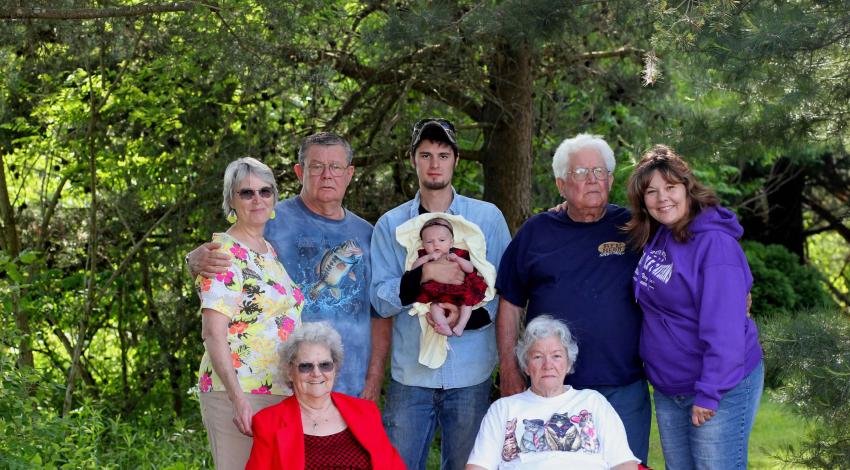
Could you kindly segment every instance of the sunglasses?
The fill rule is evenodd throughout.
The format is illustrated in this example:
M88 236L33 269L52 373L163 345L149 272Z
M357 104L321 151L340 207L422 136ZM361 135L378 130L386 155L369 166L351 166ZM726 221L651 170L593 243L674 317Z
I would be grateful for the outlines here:
M434 122L441 126L445 130L449 132L453 135L456 133L454 125L449 121L445 119L441 118L424 118L426 119L421 119L414 124L413 129L413 135L417 134L424 126L424 125L429 123Z
M327 373L333 371L335 367L334 361L324 361L317 364L309 362L299 363L297 365L298 372L302 374L306 374L310 373L317 367L321 373Z
M242 189L237 192L238 196L243 200L249 200L253 199L254 195L257 194L263 199L267 199L272 197L274 193L272 187L263 187L258 190L248 189Z

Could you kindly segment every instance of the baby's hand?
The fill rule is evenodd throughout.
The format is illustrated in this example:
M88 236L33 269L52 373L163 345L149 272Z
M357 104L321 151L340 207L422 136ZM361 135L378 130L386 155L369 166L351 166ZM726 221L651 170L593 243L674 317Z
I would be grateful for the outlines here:
M434 252L430 254L430 260L432 261L436 261L440 260L443 256L441 253L437 252Z
M453 262L455 262L458 258L456 254L454 253L448 253L446 256L446 260Z

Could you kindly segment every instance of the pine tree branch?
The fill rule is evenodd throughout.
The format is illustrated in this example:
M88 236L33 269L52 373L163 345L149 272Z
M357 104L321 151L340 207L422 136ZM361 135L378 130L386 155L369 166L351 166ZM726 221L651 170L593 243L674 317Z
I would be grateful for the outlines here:
M580 54L576 57L579 60L595 60L604 58L621 57L632 55L642 56L647 52L643 49L628 46L624 46L616 49L604 51L593 51Z
M78 20L108 18L126 18L144 16L161 13L180 12L188 12L199 6L204 6L216 11L220 8L212 3L190 2L167 2L167 3L139 5L120 7L64 9L36 8L12 8L0 9L0 19L22 20L27 19L70 20Z
M403 64L427 63L429 57L435 57L446 51L443 45L434 45L421 48L412 53L395 59L379 68L369 67L362 64L351 54L338 51L324 51L324 55L334 59L334 69L346 76L359 80L368 80L375 84L390 85L410 81L412 89L436 98L462 111L475 120L480 120L483 113L483 107L477 104L475 100L456 88L451 86L442 88L434 86L433 82L419 80L416 75L402 69ZM300 56L296 51L290 51L290 57L296 58Z
M818 227L806 230L803 231L803 236L806 238L822 233L832 231L837 228L833 225L829 224L827 225Z
M831 282L827 281L825 283L827 287L836 299L843 303L845 308L850 307L850 295L841 291Z
M805 197L803 201L805 203L817 214L835 228L836 232L850 244L850 228L843 224L840 218L835 215L828 209L821 205L816 201L809 197Z

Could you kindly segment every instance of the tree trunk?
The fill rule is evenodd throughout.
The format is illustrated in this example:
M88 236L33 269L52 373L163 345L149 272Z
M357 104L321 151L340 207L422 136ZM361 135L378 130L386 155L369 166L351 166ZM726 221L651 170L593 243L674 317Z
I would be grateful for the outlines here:
M117 311L117 333L119 340L121 364L121 379L123 396L130 397L130 391L128 379L128 347L126 335L126 326L124 321L126 304L127 292L126 284L121 284L119 294L119 305Z
M63 406L63 418L70 413L73 403L73 396L80 362L89 321L95 306L97 285L96 281L97 269L97 184L95 138L95 130L99 107L95 101L91 76L89 74L89 89L90 112L87 132L88 166L90 190L90 203L88 225L88 238L86 284L86 303L78 324L77 340L75 344L67 379L65 395Z
M196 6L196 2L168 2L163 4L141 5L121 7L64 9L40 8L6 8L0 9L0 19L23 20L31 19L60 20L78 20L108 18L128 18L174 12L189 12ZM219 11L210 1L209 5L212 10Z
M180 381L182 374L182 366L181 362L173 352L167 355L167 360L169 375L169 381L171 388L172 402L174 411L178 416L182 415L183 409L183 397L185 393L184 389L181 385Z
M805 240L802 203L804 198L803 193L805 185L805 171L783 156L771 167L765 181L765 196L747 205L748 211L742 214L741 222L745 230L745 237L766 244L779 244L798 255L800 261L804 263L804 250ZM754 168L755 174L760 171Z
M505 217L509 228L513 234L530 215L533 119L532 110L532 89L533 81L530 48L526 45L504 41L496 47L491 63L490 86L493 97L484 108L484 132L483 161L485 185L484 199L498 205Z
M21 249L13 207L11 205L6 182L5 165L2 152L0 152L0 215L4 229L0 236L2 247L13 260L20 255ZM12 293L12 308L19 337L18 346L19 354L17 363L21 367L33 367L34 363L31 339L30 323L28 313L22 306L20 300L20 291Z
M786 158L781 158L774 164L771 174L771 179L777 179L776 190L768 194L767 198L769 210L769 229L766 235L767 242L785 246L788 250L798 255L800 260L804 261L804 247L805 243L802 202L805 185L805 174L802 169L792 163ZM772 186L774 182L769 180L767 184Z

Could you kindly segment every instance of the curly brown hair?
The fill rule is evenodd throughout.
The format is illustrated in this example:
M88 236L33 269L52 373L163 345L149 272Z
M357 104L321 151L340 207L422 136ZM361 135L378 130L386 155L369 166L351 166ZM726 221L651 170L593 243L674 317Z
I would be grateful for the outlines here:
M687 164L673 149L664 145L656 145L644 154L630 176L627 185L628 198L632 207L632 218L624 227L633 248L639 251L647 244L658 228L659 222L651 217L646 206L644 198L645 192L655 171L658 171L668 183L681 183L685 186L689 208L688 215L673 225L670 229L675 239L680 242L686 242L692 235L689 230L690 222L706 207L718 205L719 200L714 191L697 180Z

